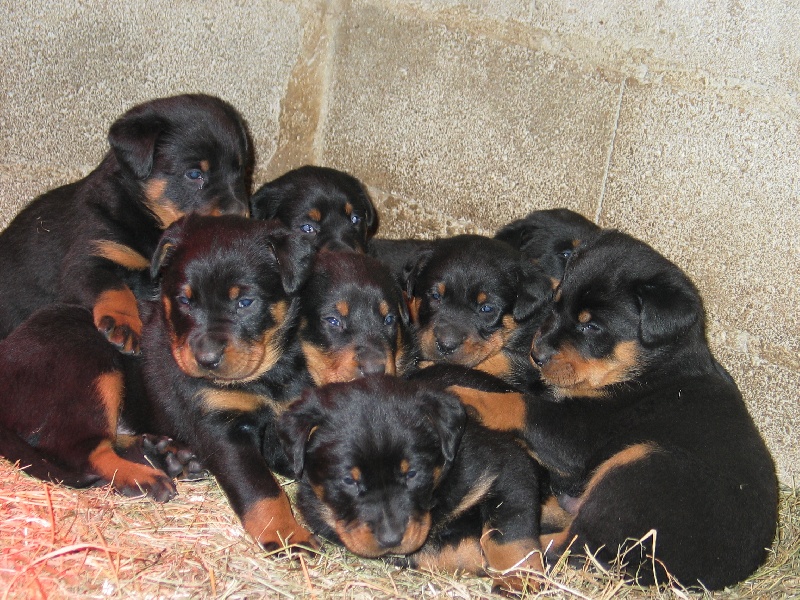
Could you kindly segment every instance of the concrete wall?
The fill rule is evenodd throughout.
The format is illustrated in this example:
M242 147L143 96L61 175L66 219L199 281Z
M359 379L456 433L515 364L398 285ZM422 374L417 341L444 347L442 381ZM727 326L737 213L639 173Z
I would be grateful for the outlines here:
M602 3L538 0L353 0L280 2L276 0L107 2L81 0L16 2L0 0L5 17L0 25L0 226L37 193L87 173L106 150L105 131L114 118L135 102L188 90L221 94L247 116L258 148L258 183L303 163L314 162L349 170L369 184L383 216L382 236L439 235L468 231L487 232L534 209L565 206L645 239L688 271L705 295L713 349L739 382L788 484L800 476L800 311L800 215L800 13L794 0L702 0L686 3L657 0L611 0Z

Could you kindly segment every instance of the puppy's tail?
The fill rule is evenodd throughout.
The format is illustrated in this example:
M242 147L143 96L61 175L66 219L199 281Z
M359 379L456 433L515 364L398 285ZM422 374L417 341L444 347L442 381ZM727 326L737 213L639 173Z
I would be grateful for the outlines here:
M71 487L80 488L88 487L98 482L101 478L95 474L80 473L64 467L53 462L41 452L27 443L12 431L0 426L0 455L13 463L17 463L22 470L28 474L41 480L64 484Z

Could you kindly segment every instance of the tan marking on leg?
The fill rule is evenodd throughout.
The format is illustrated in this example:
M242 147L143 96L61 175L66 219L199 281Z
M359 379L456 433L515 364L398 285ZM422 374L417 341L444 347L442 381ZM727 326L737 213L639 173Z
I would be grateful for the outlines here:
M487 392L459 386L451 386L446 390L456 394L464 405L473 407L478 413L482 424L488 428L500 431L514 431L521 430L525 427L527 412L526 405L522 394L514 392L503 393Z
M123 244L105 240L100 241L95 241L91 243L93 250L91 251L92 255L104 258L129 270L135 270L139 271L149 269L150 265L150 261L132 248Z
M108 427L107 434L109 438L113 438L116 432L120 408L122 404L124 393L124 378L122 373L117 371L101 374L95 381L95 388L105 408Z
M125 496L132 496L144 493L151 496L160 501L166 501L175 495L174 485L164 473L151 467L126 460L117 455L112 446L111 440L106 439L101 441L88 458L89 468L105 480L111 482L113 487Z
M454 520L482 501L490 490L497 476L490 473L483 473L475 482L470 489L464 496L454 510L448 516L448 520Z
M288 498L282 491L278 498L264 498L255 502L242 515L241 520L245 530L263 546L275 545L280 547L297 544L302 544L312 547L316 546L312 534L297 522L292 512Z
M537 590L541 587L536 576L544 573L543 558L539 540L525 539L517 540L504 544L492 537L485 532L480 542L489 567L492 571L494 586L506 591L519 592L529 589Z
M658 451L658 446L653 443L641 443L632 445L615 454L603 462L595 469L580 498L576 512L579 512L580 506L591 493L593 489L597 486L610 471L643 460L653 453Z
M474 575L484 575L486 564L480 542L476 537L462 539L456 546L448 545L436 551L430 550L424 550L410 556L417 569L438 572L444 571L451 574L460 573L466 573Z
M566 530L569 526L573 519L573 515L566 511L558 502L557 497L550 495L542 505L541 522L541 527L551 529Z
M549 558L556 558L560 556L569 548L576 536L570 533L569 528L559 532L540 536L540 544L545 554Z
M132 291L127 286L121 289L104 291L98 297L93 308L93 320L95 325L107 338L110 342L125 352L138 352L142 328L142 323L138 311L137 301Z

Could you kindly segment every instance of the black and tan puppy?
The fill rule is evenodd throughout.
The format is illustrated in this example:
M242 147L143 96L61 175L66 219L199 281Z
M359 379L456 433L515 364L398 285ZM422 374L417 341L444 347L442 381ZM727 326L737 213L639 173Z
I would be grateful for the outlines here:
M526 386L539 379L529 359L530 343L552 295L550 280L523 255L503 242L477 235L463 235L437 241L430 251L424 253L409 274L407 290L411 319L416 331L423 360L461 365L490 373L518 386Z
M39 196L16 217L0 237L0 339L5 337L39 307L57 302L77 304L92 309L95 326L123 352L137 352L141 325L134 296L125 282L125 269L146 270L162 230L184 213L195 211L207 214L247 214L248 178L252 157L244 122L232 106L216 98L203 95L185 95L155 100L134 107L112 124L108 137L111 148L99 166L85 178Z
M346 383L341 383L310 389L279 418L279 434L299 480L297 506L313 531L362 556L373 558L392 555L407 555L410 566L493 575L497 587L518 591L525 588L525 570L534 577L529 586L536 588L535 574L543 571L538 535L539 495L536 465L514 438L488 430L468 418L462 405L453 395L391 376L373 376Z
M313 544L310 534L294 520L288 499L271 472L261 451L283 400L299 396L303 382L296 377L303 359L295 340L299 302L296 293L307 277L313 252L311 245L279 224L233 216L207 217L189 215L166 231L153 257L152 276L160 276L160 298L144 307L143 376L146 397L131 399L138 415L147 415L149 420L135 424L138 429L167 435L190 446L219 483L247 532L268 549L287 544Z
M569 262L555 300L554 309L535 337L531 353L549 390L541 395L498 395L467 402L479 411L486 426L521 430L529 446L549 472L554 494L573 519L564 531L552 537L547 555L557 556L570 547L573 553L589 549L596 557L611 562L619 552L630 573L642 583L665 582L668 573L685 585L719 589L744 579L760 565L775 535L778 492L774 464L735 384L714 359L706 342L704 309L696 288L681 270L644 243L616 231L606 231L578 249Z
M372 374L403 374L414 366L416 355L409 327L408 310L400 288L393 280L387 267L366 255L352 252L333 252L323 251L316 256L311 276L303 291L301 305L301 325L299 335L308 370L315 385L346 381Z
M601 231L599 227L578 213L567 209L548 209L535 211L525 217L507 224L496 233L495 238L507 243L532 259L542 271L555 280L561 280L567 261L581 241L587 240Z
M356 178L342 171L326 167L307 165L290 171L272 181L265 184L254 193L250 201L252 217L263 219L277 219L290 228L310 237L318 249L325 248L332 250L348 249L364 252L368 241L378 229L378 217L374 206L363 184Z
M125 438L117 435L118 416L124 388L123 358L94 326L91 311L81 306L54 304L37 311L0 343L0 456L17 463L29 474L38 478L77 487L111 484L118 491L127 496L146 494L159 501L169 500L177 493L173 482L165 473L144 464L143 438ZM122 457L116 451L134 452L133 444L139 444L138 463Z

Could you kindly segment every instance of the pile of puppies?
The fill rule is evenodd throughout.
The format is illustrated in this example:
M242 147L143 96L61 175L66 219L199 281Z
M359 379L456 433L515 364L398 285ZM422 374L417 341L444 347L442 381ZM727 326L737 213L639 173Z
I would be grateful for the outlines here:
M342 171L309 165L289 172L249 195L252 151L244 121L230 105L212 96L185 95L137 105L111 126L108 155L88 177L36 198L0 236L0 453L36 477L77 487L110 484L121 493L167 501L176 494L174 477L199 477L208 469L216 478L246 530L266 548L317 547L319 537L342 544L363 557L385 557L407 566L490 575L497 589L513 592L536 587L547 562L591 552L600 562L618 562L640 583L663 583L674 577L684 585L720 588L746 578L762 561L776 531L777 487L774 465L734 382L708 349L701 296L685 274L646 244L620 232L602 229L569 210L542 210L505 226L493 238L471 235L429 241L377 239L378 215L362 183ZM310 530L299 523L273 472L299 480L296 506Z

